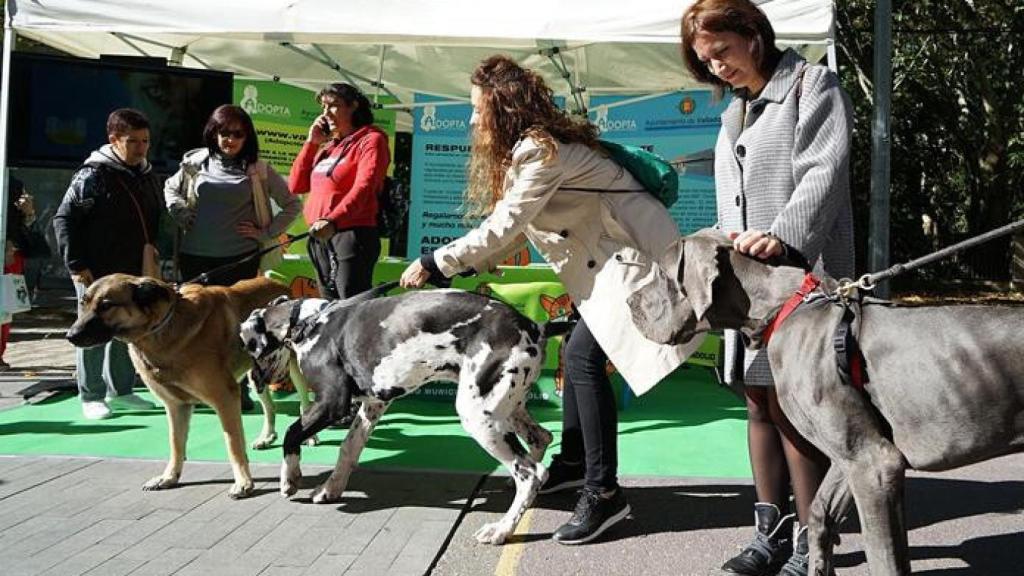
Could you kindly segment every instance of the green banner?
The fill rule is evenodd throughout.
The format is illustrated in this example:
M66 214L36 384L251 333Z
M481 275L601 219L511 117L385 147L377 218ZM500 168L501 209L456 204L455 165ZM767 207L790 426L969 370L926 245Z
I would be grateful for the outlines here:
M293 161L306 139L309 127L322 110L316 99L316 92L278 82L261 80L236 79L234 85L234 102L247 111L252 118L259 138L261 157L286 177ZM375 124L388 135L390 148L394 148L396 114L394 110L376 109L374 113ZM395 104L396 100L389 96L378 96L375 101L380 105Z

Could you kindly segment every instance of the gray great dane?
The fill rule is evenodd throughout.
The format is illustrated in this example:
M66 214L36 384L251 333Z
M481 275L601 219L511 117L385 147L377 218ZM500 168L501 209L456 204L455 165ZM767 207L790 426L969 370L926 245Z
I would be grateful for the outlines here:
M1024 323L1024 308L982 305L908 308L882 305L861 306L854 324L870 381L861 391L841 382L831 337L842 316L842 308L825 300L802 305L773 332L767 347L780 405L797 430L829 457L833 463L815 497L808 526L812 574L833 574L832 548L841 520L854 500L859 510L870 572L876 576L910 574L910 559L902 504L905 470L941 471L1024 450L1024 345L1019 335ZM662 343L689 341L698 332L727 328L739 330L756 347L763 346L762 333L802 283L806 272L798 267L770 265L735 252L727 238L716 230L705 230L679 240L652 268L649 281L629 298L635 324L649 338ZM819 290L831 293L839 282L823 276Z

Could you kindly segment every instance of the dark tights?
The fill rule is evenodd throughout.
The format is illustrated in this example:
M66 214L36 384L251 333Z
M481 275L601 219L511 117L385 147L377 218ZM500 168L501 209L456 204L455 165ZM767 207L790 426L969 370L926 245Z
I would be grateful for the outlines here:
M748 413L748 443L753 475L758 502L773 503L785 512L791 485L800 524L806 524L812 500L829 466L829 460L798 433L780 409L775 388L768 386L746 386L745 390Z

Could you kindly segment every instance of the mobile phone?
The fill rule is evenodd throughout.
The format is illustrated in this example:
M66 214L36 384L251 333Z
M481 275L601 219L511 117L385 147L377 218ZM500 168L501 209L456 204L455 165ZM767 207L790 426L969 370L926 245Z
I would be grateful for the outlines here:
M329 121L325 119L321 119L318 123L318 126L322 133L326 135L329 135L331 131Z

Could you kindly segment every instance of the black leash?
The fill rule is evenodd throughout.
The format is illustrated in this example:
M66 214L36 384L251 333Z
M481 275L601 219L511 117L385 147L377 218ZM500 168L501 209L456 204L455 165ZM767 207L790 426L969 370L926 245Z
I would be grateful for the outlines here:
M200 274L194 278L181 283L182 284L196 283L204 285L208 283L210 277L221 272L232 269L252 260L257 259L274 250L288 246L292 243L307 237L311 234L308 231L297 235L288 235L286 240L276 244L271 245L248 255L237 261L222 265Z
M984 243L1001 236L1007 235L1024 227L1024 220L1020 220L960 242L940 250L905 263L896 264L883 271L864 275L855 282L847 280L841 281L836 293L843 297L848 297L854 289L869 291L873 290L878 283L888 280L900 274L929 264L947 257L953 254Z

